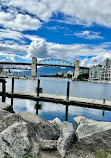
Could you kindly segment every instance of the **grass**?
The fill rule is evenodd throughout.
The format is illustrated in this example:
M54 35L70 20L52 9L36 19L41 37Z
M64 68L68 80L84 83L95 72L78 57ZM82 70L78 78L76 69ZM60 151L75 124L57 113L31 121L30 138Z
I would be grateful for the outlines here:
M33 156L29 155L24 158L40 158L37 156Z
M28 157L24 157L27 158L38 158L38 157L26 156Z
M111 150L109 149L105 149L107 150L94 151L94 154L96 158L111 158Z
M36 156L28 156L24 158L40 158L38 156L34 157Z

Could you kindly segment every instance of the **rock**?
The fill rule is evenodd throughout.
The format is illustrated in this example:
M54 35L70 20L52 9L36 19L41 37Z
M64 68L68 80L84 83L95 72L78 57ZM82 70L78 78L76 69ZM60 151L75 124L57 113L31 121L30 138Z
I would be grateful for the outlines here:
M4 110L0 110L0 121L11 114L10 112Z
M27 155L29 155L29 153L34 156L38 156L37 155L39 151L39 142L37 137L31 128L26 122L21 122L23 123L15 123L11 126L0 133L0 158L3 158L7 156L15 158L23 158Z
M75 125L75 129L77 129L77 127L81 124L86 124L96 122L93 120L85 118L87 117L81 116L76 117L74 119Z
M88 119L84 117L80 116L75 118L74 119L76 126L76 134L78 138L79 143L80 143L82 148L85 150L94 150L107 148L111 148L111 122L102 122L96 121L89 119Z
M40 140L40 145L41 149L45 150L50 149L57 149L57 140Z
M3 102L0 102L0 110L5 110L11 112L13 112L11 105L8 104Z
M74 131L73 126L72 124L67 122L63 122L61 125L61 133L60 137L57 142L57 148L62 158L66 157L65 156L65 154L67 150L72 144L75 140L75 135Z
M55 124L56 126L57 124L60 129L62 123L60 119L57 117L53 120L51 120L48 122Z
M19 116L27 122L32 125L33 123L33 127L35 131L40 139L42 138L44 140L56 140L58 139L60 135L60 131L58 127L55 125L46 120L45 120L37 115L34 115L30 113L26 112L22 112L18 114L20 115Z
M13 123L18 122L23 122L24 120L18 115L17 114L8 112L4 110L1 110L0 113L0 132L1 132L11 126Z

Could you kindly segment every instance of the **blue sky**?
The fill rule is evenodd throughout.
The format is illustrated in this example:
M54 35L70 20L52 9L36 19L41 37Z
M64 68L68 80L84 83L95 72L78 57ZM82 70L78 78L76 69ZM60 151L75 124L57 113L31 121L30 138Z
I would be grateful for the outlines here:
M23 0L1 0L0 3L0 61L27 62L31 62L32 56L36 56L38 60L46 58L54 58L65 59L70 61L74 61L79 58L81 66L90 66L98 63L103 64L103 61L107 58L111 58L111 0L89 0L55 0L28 0L27 3Z

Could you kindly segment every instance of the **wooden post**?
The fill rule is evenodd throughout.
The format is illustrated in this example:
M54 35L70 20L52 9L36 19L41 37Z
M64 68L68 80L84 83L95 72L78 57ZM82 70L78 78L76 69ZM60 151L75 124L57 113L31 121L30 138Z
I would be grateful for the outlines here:
M14 76L12 79L12 91L11 89L12 96L14 92ZM11 105L13 108L13 96L11 98Z
M39 104L38 100L35 105L36 113L37 116L38 114L38 102Z
M66 100L69 100L69 94L70 82L68 80L67 85L67 95Z
M103 104L105 104L105 99L103 99Z
M105 113L105 112L104 109L102 114L104 117Z
M65 121L68 121L68 105L66 105L66 110L65 117Z
M2 102L5 102L6 98L6 83L5 85L6 81L4 80L3 79L2 86Z
M37 98L39 95L40 83L40 79L38 79L37 90ZM36 114L38 114L38 109L39 101L37 101L36 104Z
M11 92L13 95L14 91L14 76L12 79L12 90Z
M40 86L40 79L38 79L37 91L37 96L39 96L39 92Z

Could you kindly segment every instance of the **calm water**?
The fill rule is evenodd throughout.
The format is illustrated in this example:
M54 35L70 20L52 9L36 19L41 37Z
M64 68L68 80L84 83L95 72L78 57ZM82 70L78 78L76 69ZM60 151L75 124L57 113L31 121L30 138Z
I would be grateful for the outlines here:
M71 81L70 79L70 96L81 97L97 99L103 99L111 100L111 84L97 83L86 82L80 81ZM111 112L109 111L104 111L104 116L103 114L103 110L92 109L90 108L85 108L74 106L69 106L68 111L68 121L74 124L73 118L77 116L84 116L88 118L97 120L106 121L111 121ZM41 106L40 106L38 111L38 115L46 119L51 120L57 117L59 117L61 121L64 121L66 118L66 106L61 104L56 104L52 103L40 102ZM52 94L56 94L56 91L58 91L58 94L62 95L66 95L67 82L68 80L61 79L47 78L40 78L41 81L40 84L43 89L43 93ZM14 110L17 114L18 113L22 111L26 111L36 114L36 107L35 109L36 101L18 99L14 99ZM18 79L20 80L15 80L15 90L26 91L30 91L34 92L37 85L37 80L24 80ZM10 90L11 88L11 79L7 79L7 90ZM10 104L10 99L8 98L7 97L6 102Z

